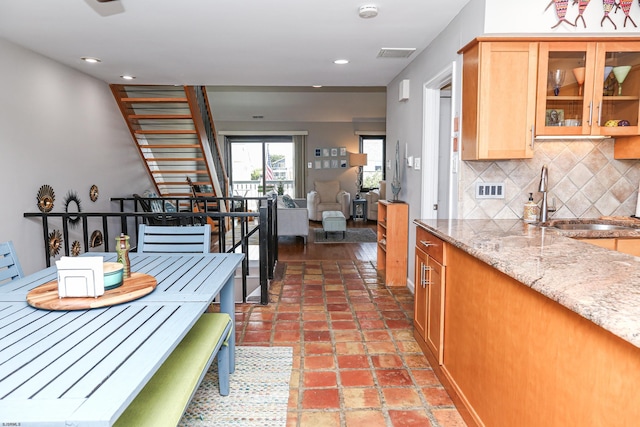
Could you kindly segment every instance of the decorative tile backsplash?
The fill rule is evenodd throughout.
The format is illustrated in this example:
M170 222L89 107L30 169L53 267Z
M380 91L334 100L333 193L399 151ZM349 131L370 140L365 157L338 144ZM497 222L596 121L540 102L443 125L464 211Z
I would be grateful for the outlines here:
M533 193L534 201L540 203L542 196L538 191L541 169L546 164L548 168L548 203L552 208L555 200L556 212L551 214L549 218L595 218L603 216L629 216L635 214L640 178L640 160L614 160L613 155L614 139L598 140L537 141L533 159L496 161L462 161L459 213L462 219L484 219L488 218L505 219L522 218L524 205L528 199L528 193ZM475 199L475 182L501 182L505 184L505 199Z

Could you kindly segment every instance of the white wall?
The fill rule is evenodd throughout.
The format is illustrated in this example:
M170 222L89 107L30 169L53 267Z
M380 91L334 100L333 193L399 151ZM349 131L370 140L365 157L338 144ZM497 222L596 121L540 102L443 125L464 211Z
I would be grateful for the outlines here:
M421 54L387 86L387 159L394 159L396 141L400 141L400 158L404 157L406 143L410 155L419 156L422 151L423 129L423 94L424 84L442 71L454 61L458 63L456 80L460 83L461 58L456 52L483 31L485 0L471 0L460 13L425 51ZM399 195L400 199L409 203L409 218L410 228L408 253L413 253L412 249L415 245L412 220L421 217L422 170L409 169L405 167L402 172L402 189ZM410 79L410 100L398 102L398 92L399 82L404 79ZM414 267L413 257L409 256L408 274L411 285ZM456 111L460 111L460 97L452 100L455 106ZM387 170L388 183L393 176L393 170ZM422 158L422 165L428 164L428 159ZM386 194L391 197L389 189Z
M149 187L150 183L124 122L107 84L0 38L0 55L2 62L0 69L0 81L4 82L0 104L0 198L2 205L0 212L0 241L13 240L25 275L45 267L42 228L39 221L22 217L24 212L39 212L36 205L36 196L41 184L51 185L55 192L54 212L64 211L63 200L69 190L77 191L83 211L96 212L118 210L109 198L128 196ZM93 183L99 187L100 195L96 203L90 201L88 192Z

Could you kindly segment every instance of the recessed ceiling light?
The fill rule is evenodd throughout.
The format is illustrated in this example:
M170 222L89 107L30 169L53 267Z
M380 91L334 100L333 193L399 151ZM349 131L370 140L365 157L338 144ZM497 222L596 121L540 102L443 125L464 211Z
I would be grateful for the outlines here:
M135 79L135 76L127 75L122 75L121 78L127 80L131 80Z
M378 10L377 6L373 5L364 5L359 8L359 16L362 18L366 19L376 17L378 14Z
M262 119L265 117L262 115L253 115L252 118L255 119Z
M333 63L340 65L348 64L349 62L348 60L344 59L338 59L333 61L335 62Z
M99 63L102 61L98 58L92 57L82 57L81 60L82 60L89 63Z
M321 88L324 86L320 85L312 85L313 88Z

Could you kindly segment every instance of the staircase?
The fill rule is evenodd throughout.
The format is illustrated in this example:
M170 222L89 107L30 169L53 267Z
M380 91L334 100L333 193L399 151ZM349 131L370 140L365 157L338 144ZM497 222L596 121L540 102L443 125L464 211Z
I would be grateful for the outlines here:
M160 197L191 197L193 193L189 181L200 190L198 195L205 197L227 197L228 178L223 164L205 88L200 86L114 85L110 85L114 97L126 122L141 157ZM225 205L218 207L222 211L229 211Z

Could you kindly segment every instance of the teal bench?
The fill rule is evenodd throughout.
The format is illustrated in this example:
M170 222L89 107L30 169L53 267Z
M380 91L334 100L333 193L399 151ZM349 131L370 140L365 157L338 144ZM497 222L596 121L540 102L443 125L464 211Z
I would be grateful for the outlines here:
M233 322L227 313L205 313L201 317L128 407L113 425L120 427L156 427L177 425L213 360L217 356L220 394L224 396L229 395L229 351L226 341L233 332Z

